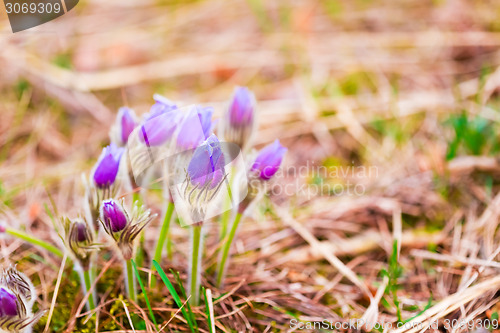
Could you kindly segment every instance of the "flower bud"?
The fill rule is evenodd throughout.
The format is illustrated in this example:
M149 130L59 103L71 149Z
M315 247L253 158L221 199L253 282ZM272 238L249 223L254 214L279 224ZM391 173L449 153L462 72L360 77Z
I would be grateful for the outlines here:
M88 234L88 228L85 222L75 222L76 226L76 240L81 243L82 242L90 241L90 238Z
M243 150L249 147L254 131L256 122L255 105L255 98L252 92L248 89L244 87L236 87L225 116L222 121L222 125L221 129L225 140L238 145Z
M125 213L118 203L112 199L108 200L105 200L102 205L101 214L101 219L105 224L107 228L113 232L119 232L123 230L126 226L128 222L127 217Z
M201 146L196 149L192 158L188 166L187 170L191 183L192 184L201 188L208 187L211 189L215 188L221 181L224 175L224 157L219 140L213 133Z
M17 316L18 314L18 307L17 303L18 301L16 296L12 293L6 289L0 287L0 319L4 318L2 317Z
M272 178L276 173L281 165L282 161L287 149L280 144L279 140L275 140L273 143L263 148L258 154L256 159L251 168L251 171L256 173L261 180L268 180Z
M131 133L135 128L137 126L135 114L133 110L127 107L123 107L119 109L117 120L119 131L120 138L122 146L127 144L128 138Z
M136 245L136 240L139 235L146 226L157 215L151 215L150 210L147 210L140 206L135 202L131 211L126 211L123 205L123 202L119 203L111 199L103 202L101 209L101 216L100 221L105 231L114 241L124 260L131 260L134 256Z
M62 218L61 221L64 232L61 237L73 260L79 263L84 270L88 269L90 265L91 259L95 252L99 249L98 245L94 243L94 233L90 226L81 218L76 218L72 219L66 218Z
M230 103L228 112L230 125L235 127L239 127L251 125L254 119L255 107L255 99L253 94L248 88L244 87L236 87L232 99Z
M44 315L45 311L40 311L35 314L32 313L32 308L36 298L35 288L27 276L21 273L12 266L0 272L0 332L32 332L32 326Z
M93 178L96 186L101 189L110 187L115 182L118 171L120 165L120 161L124 151L124 148L119 148L113 142L110 145L104 148L95 167L93 174Z
M0 284L7 288L15 294L25 300L28 306L32 306L37 296L35 288L33 284L29 278L24 274L20 272L13 266L9 266L3 270L0 274Z

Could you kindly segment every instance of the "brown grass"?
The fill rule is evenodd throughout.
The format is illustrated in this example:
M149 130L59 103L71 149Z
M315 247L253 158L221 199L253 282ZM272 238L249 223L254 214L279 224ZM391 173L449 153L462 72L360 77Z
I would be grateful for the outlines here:
M492 2L471 3L464 1L429 2L343 1L337 5L314 1L203 1L187 3L141 1L82 1L73 12L55 21L25 32L11 34L5 18L0 22L1 69L0 74L0 219L8 225L25 229L50 242L59 242L44 206L52 207L51 198L61 214L75 215L80 209L80 174L89 170L107 140L108 131L118 106L129 105L139 113L148 111L154 91L185 104L206 103L214 106L219 117L235 84L250 86L259 100L259 130L255 143L260 145L278 138L289 148L285 168L320 165L375 167L376 174L369 177L339 177L325 180L331 184L362 184L364 195L306 195L299 193L272 195L242 224L224 289L215 288L211 274L202 283L211 290L217 330L223 331L264 332L291 331L290 319L308 321L362 319L372 322L395 322L397 318L392 294L382 295L388 282L378 273L387 268L393 242L398 241L398 261L403 270L397 293L405 320L422 311L431 297L433 304L412 322L440 322L442 331L445 319L469 320L490 318L498 309L500 281L498 274L500 196L498 192L500 165L495 156L460 156L448 162L445 155L453 132L442 122L461 111L499 122L498 104L500 27L497 20L500 7ZM64 282L71 274L69 267L60 270L61 260L14 239L1 238L0 243L0 265L15 263L38 283L40 308L67 308L70 314L64 327L46 332L68 332L88 319L79 289ZM98 332L111 322L122 331L130 332L129 315L137 314L151 327L146 307L119 300L121 277L118 263L106 264L109 259L100 258L101 276L114 284L103 285ZM154 298L153 309L166 331L189 331L166 289ZM163 262L164 269L173 268L186 278L187 231L176 226L173 231L173 259ZM217 228L209 230L205 265L208 270L217 260ZM280 184L312 184L312 174L298 177L286 172ZM60 293L75 293L75 303L65 304L52 297L60 282ZM153 250L158 220L146 232L146 248ZM153 194L147 200L154 211L161 212L161 199ZM204 307L196 308L202 331L207 332ZM485 185L485 176L492 179L491 191ZM373 124L379 120L384 124L381 131ZM59 320L55 310L51 322ZM418 332L416 328L396 332ZM382 296L390 305L382 306Z

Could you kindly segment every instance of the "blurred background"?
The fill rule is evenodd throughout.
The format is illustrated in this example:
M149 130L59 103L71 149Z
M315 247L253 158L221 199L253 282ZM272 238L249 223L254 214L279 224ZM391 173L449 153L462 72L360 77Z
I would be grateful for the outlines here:
M89 171L104 145L108 144L108 131L120 106L130 105L139 115L149 110L156 92L182 104L201 103L214 106L219 117L237 84L251 88L259 103L259 131L256 137L256 147L279 139L290 149L285 166L375 167L378 172L366 175L321 175L310 170L299 178L285 172L282 182L301 184L362 184L362 196L321 192L315 194L279 193L272 198L295 215L320 240L334 245L333 251L367 281L380 280L379 272L391 255L393 239L406 238L400 260L407 273L398 281L409 292L403 296L408 318L424 308L431 294L435 302L468 286L461 274L473 275L473 259L496 259L497 186L499 166L497 162L500 109L500 4L496 1L429 0L275 1L253 0L218 1L82 0L70 13L48 23L13 35L5 11L0 10L0 192L3 218L55 241L43 204L53 199L60 211L74 212L74 194L82 190L77 183L82 172ZM255 282L272 279L258 291L277 290L268 306L254 311L271 316L284 328L291 313L312 317L332 311L340 316L362 316L369 304L348 281L328 285L338 272L275 216L266 224L246 225L232 272ZM478 316L494 310L498 282L457 318L476 310ZM261 317L255 316L247 322L240 318L228 324L256 327L255 331L263 331L269 324ZM4 258L22 244L0 242ZM56 279L57 268L47 272L43 283L49 284ZM447 261L438 256L427 266L429 254L453 256ZM379 315L394 318L394 309L389 306ZM33 273L40 267L30 266L27 274ZM482 278L496 273L485 269ZM44 303L50 302L48 295L41 295ZM411 252L415 247L428 252ZM249 261L260 265L245 267Z

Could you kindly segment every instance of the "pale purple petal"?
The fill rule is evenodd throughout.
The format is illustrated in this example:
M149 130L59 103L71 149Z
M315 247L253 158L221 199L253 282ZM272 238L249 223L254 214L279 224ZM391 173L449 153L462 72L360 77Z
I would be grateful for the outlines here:
M257 158L252 166L251 170L258 173L260 178L264 180L268 180L273 177L280 167L284 156L288 148L282 147L278 139L271 144L263 148L258 154Z
M97 187L102 188L110 186L114 183L119 169L120 161L125 149L118 147L112 142L110 145L104 148L102 153L97 163L93 176L94 181Z

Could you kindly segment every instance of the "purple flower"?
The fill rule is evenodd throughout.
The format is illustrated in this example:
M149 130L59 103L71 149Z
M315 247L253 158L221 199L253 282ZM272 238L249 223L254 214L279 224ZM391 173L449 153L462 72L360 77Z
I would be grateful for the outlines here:
M102 205L101 212L101 217L107 228L114 232L119 232L123 230L127 225L128 221L127 217L125 213L118 203L112 199L108 200L105 200Z
M213 133L203 144L196 149L187 169L188 174L190 178L191 184L202 188L207 186L211 189L215 188L221 181L224 175L224 168L225 164L224 157L219 140Z
M172 136L180 119L179 113L174 111L178 108L175 104L163 96L155 94L154 98L157 102L152 106L149 114L145 116L145 120L143 123L139 132L139 139L148 146L159 146L167 142Z
M125 145L127 142L130 134L134 129L137 125L134 111L127 107L120 107L117 118L120 137L122 145Z
M145 116L145 119L148 120L157 116L177 109L178 108L176 104L167 98L163 96L158 94L154 94L153 99L154 99L156 103L151 107L149 114Z
M194 106L188 113L182 123L177 139L178 146L183 149L193 149L199 146L202 142L206 140L210 134L212 129L212 120L213 108L207 107Z
M94 181L97 187L102 189L110 186L114 183L119 169L120 161L124 151L124 148L119 148L113 142L110 145L104 148L96 165L95 170L93 176Z
M229 108L229 121L230 125L236 127L247 126L252 124L254 118L255 106L255 99L253 94L248 88L244 87L236 87Z
M89 241L89 235L87 230L87 226L85 222L76 222L76 238L78 242L82 242Z
M263 180L268 180L273 177L278 170L281 164L287 149L280 144L279 140L275 140L273 143L263 148L258 154L256 159L251 168L251 171L258 173L258 176Z
M4 317L13 316L18 316L17 298L14 294L3 288L0 288L0 318Z

